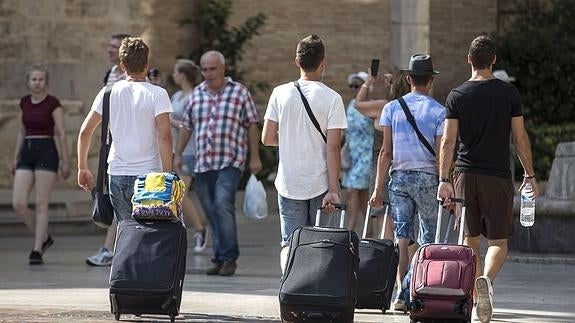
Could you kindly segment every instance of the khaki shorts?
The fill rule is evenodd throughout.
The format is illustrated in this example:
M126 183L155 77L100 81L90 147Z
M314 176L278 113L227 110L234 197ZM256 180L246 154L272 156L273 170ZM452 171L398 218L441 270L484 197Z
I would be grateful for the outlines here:
M513 233L513 217L512 210L513 206L514 190L512 180L498 177L468 173L455 172L454 177L455 193L457 197L461 197L465 199L467 208L466 217L466 236L474 237L480 234L491 240L502 239L507 239Z

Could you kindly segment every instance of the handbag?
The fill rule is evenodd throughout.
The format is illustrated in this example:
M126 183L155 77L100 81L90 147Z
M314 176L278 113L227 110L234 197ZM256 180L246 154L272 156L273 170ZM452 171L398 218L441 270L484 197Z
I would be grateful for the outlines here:
M399 97L398 100L406 116L407 120L411 125L414 129L420 142L422 143L433 156L436 156L436 154L430 143L427 140L420 131L416 124L414 116L411 113L403 97Z
M131 200L133 205L132 216L133 220L152 220L171 221L175 222L179 221L183 221L182 201L186 191L185 183L175 173L165 172L152 172L147 174L138 176L134 184L134 193Z
M105 228L109 227L112 223L114 219L114 210L110 199L109 192L104 190L105 184L107 181L106 171L108 166L107 160L111 141L111 136L108 129L110 96L112 88L112 85L108 85L105 90L103 98L103 103L101 135L101 143L99 155L98 171L97 175L96 184L92 192L93 203L92 212L92 221L100 227Z
M262 182L258 180L254 174L251 174L249 179L246 185L245 190L243 209L244 216L249 219L260 220L267 217L268 213L267 194L264 187Z

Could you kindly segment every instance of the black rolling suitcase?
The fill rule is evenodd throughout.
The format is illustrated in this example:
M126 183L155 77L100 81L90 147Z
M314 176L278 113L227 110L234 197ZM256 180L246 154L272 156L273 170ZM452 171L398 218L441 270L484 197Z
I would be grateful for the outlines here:
M181 222L158 221L152 222L126 220L118 224L114 255L110 275L110 294L111 310L118 321L121 314L162 314L169 315L172 322L179 313L185 270L187 246L187 235L185 227Z
M370 212L370 206L368 205L363 231L362 238L359 244L359 255L360 259L359 268L358 301L355 308L381 309L384 314L390 307L391 299L396 279L399 257L399 249L397 244L393 240L385 239L385 229L389 212L389 203L385 202L385 212L383 226L380 234L379 239L371 238L366 238L368 221Z
M359 240L355 232L343 228L345 215L345 205L335 206L341 210L340 223L340 228L319 227L319 221L322 210L317 210L315 227L302 227L295 230L292 235L291 244L284 274L281 281L279 297L281 317L283 322L353 322L357 290L358 250Z

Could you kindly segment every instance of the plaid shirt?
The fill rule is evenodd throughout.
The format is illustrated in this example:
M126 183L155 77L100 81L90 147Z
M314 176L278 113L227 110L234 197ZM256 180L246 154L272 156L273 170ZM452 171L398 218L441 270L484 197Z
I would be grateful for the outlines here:
M196 146L196 162L194 172L200 173L212 170L219 170L230 166L244 170L248 148L248 128L250 124L259 122L256 108L248 89L243 85L226 78L226 83L220 92L215 95L210 94L204 82L195 88L190 97L189 103L184 113L181 125L192 131Z

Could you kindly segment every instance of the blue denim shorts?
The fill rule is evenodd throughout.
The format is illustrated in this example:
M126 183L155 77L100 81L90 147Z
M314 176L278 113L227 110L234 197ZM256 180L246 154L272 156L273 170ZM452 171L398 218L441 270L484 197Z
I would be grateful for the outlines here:
M438 203L436 198L438 182L438 176L434 174L418 171L409 170L405 171L401 170L396 170L391 173L389 187L389 193L392 217L394 222L394 231L396 239L408 239L415 240L415 219L416 211L419 215L419 234L418 241L420 245L434 242L437 217L437 211Z
M281 235L282 237L281 246L284 247L290 245L292 232L299 227L312 226L315 224L315 219L318 209L321 205L326 192L318 196L308 200L296 200L283 197L278 194L278 202L280 218ZM321 219L321 225L330 226L336 226L340 216L332 215L323 215Z

